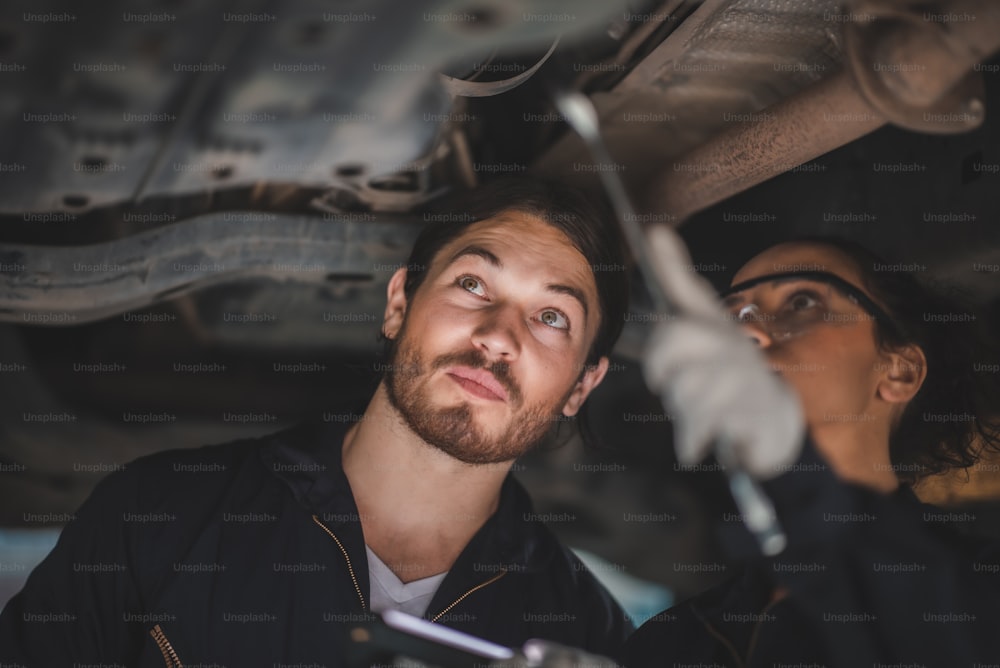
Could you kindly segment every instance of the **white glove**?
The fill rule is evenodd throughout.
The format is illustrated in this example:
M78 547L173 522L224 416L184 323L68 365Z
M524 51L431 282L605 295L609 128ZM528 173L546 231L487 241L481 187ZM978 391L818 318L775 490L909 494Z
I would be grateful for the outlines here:
M618 664L608 658L588 653L580 649L568 647L548 641L533 639L526 642L521 651L512 659L504 661L490 662L491 668L618 668Z
M681 464L696 464L711 453L713 444L718 441L731 443L732 454L748 473L760 479L776 477L799 457L805 433L804 418L798 398L787 384L769 368L761 354L747 336L725 317L709 317L699 314L693 317L681 317L657 326L646 348L643 369L648 386L658 394L675 423L675 451ZM654 228L649 234L651 257L657 260L671 256L672 241L664 236L672 233ZM672 271L654 266L661 279ZM697 291L708 293L704 286L699 285Z

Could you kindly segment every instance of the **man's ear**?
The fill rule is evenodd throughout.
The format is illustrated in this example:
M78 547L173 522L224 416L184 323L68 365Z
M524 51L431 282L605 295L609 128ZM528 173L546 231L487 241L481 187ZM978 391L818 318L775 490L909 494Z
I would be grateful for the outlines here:
M574 387L562 410L563 415L570 417L576 415L582 405L590 393L603 379L608 369L609 361L606 356L602 356L597 364L588 366Z
M878 397L890 403L904 404L910 401L920 389L927 375L927 361L923 351L918 345L908 344L884 353L882 363L884 367L877 389Z
M396 270L389 282L387 288L387 302L384 314L384 320L382 328L383 335L390 339L394 339L402 326L407 306L407 302L404 289L407 274L407 270L405 266Z

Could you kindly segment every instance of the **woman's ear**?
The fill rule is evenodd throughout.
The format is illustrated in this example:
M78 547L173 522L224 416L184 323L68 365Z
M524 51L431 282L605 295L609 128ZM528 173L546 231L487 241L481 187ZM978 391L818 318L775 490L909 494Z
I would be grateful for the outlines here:
M402 326L407 306L407 302L404 289L407 273L406 266L398 268L391 278L387 287L387 301L382 328L383 335L389 339L394 339Z
M927 376L927 362L924 352L918 345L910 344L894 348L884 354L883 369L882 376L877 387L878 397L890 403L906 404L918 393Z

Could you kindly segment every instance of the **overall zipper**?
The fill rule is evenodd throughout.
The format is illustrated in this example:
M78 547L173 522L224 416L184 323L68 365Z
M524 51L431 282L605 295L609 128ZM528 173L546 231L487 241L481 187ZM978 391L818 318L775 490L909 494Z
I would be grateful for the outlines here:
M698 615L704 625L711 635L712 635L724 645L736 662L738 668L744 668L744 662L740 656L735 646L730 642L728 638L714 627L710 622Z
M717 629L706 619L696 611L695 613L711 635L712 635L723 644L737 663L738 668L742 668L749 664L751 656L755 648L761 626L764 620L761 619L756 622L748 645L747 653L745 657L741 657L737 649L727 637ZM770 601L759 614L763 617L780 599Z
M317 515L312 515L312 520L332 538L340 550L344 558L353 584L363 610L367 612L368 608L361 590L349 556L343 544L329 527L322 523ZM436 622L466 598L475 592L497 581L507 574L507 570L500 570L496 575L468 590L429 621Z
M346 562L349 574L363 610L367 611L368 609L353 568L352 563L346 549L333 531L320 521L317 515L312 515L312 520L332 538L340 550Z
M505 575L507 574L507 571L501 569L497 574L488 580L470 589L449 605L444 609L429 621L436 622L458 604L471 594L497 581Z
M156 643L162 654L167 668L183 668L183 665L174 649L162 630L159 623L150 630L150 634Z
M750 641L748 645L746 661L749 663L750 657L755 649L761 626L764 620L760 619L756 624L752 632ZM777 598L769 602L761 612L761 616L766 615L770 609L774 607L781 599Z

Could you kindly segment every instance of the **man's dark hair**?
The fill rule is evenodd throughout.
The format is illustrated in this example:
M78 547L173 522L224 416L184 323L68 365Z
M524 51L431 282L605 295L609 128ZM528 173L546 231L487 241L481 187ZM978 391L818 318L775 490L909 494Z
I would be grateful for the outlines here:
M863 285L892 318L894 327L887 327L876 321L876 344L885 350L914 343L922 349L927 360L927 374L921 389L908 404L890 436L890 454L900 479L912 483L926 476L972 466L984 450L1000 451L1000 424L996 418L998 389L994 379L974 372L974 363L983 360L987 347L974 321L969 318L940 317L971 311L959 298L924 284L909 272L879 269L894 266L857 243L834 237L809 237L795 240L826 245L839 251L852 261L862 276Z
M629 297L629 259L623 235L615 217L603 203L593 199L579 189L564 184L535 179L505 178L476 189L460 192L441 201L423 215L429 222L417 239L407 262L408 269L404 292L408 301L412 299L439 251L474 223L509 212L516 212L535 216L564 233L589 264L595 280L600 308L598 329L587 356L587 365L596 364L602 356L609 355L622 330Z

